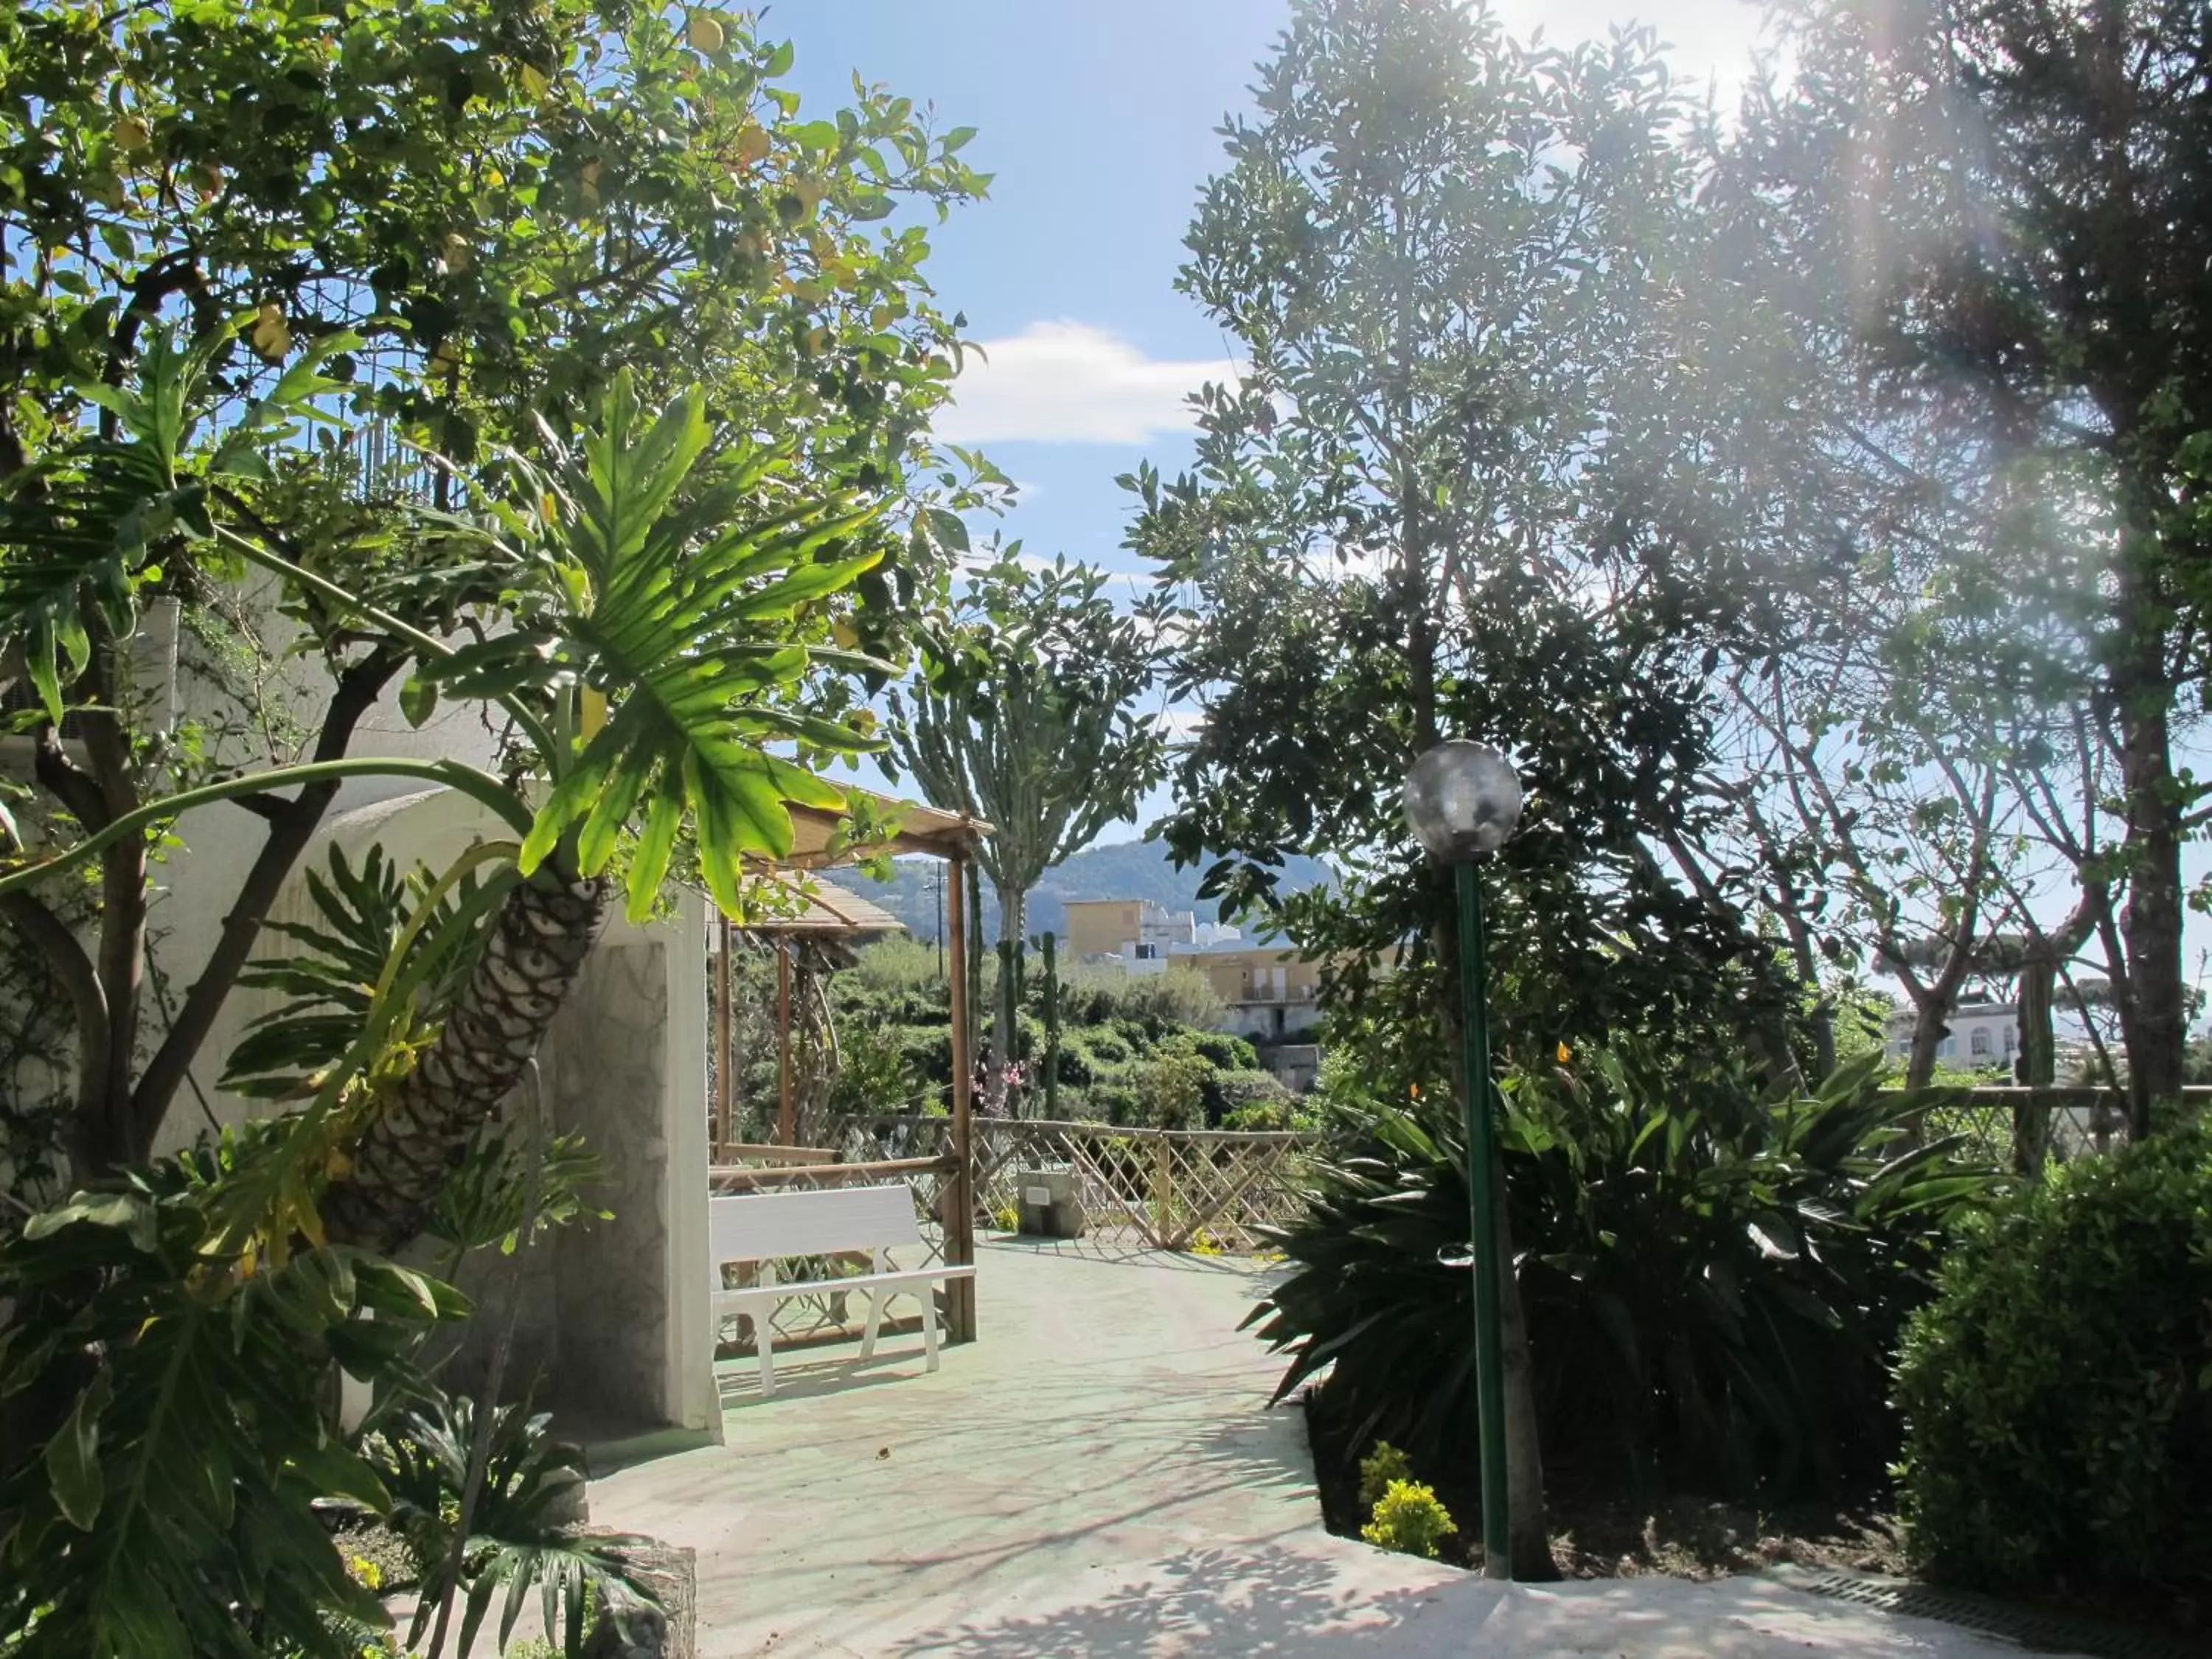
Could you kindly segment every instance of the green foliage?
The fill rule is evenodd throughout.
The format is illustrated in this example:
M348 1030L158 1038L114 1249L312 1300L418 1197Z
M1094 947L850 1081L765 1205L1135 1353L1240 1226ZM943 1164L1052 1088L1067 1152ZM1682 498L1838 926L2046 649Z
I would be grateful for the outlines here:
M901 207L937 210L980 194L986 182L958 158L968 133L931 131L931 116L884 87L854 82L851 108L800 114L789 46L712 8L546 0L521 18L507 0L327 11L263 0L100 10L70 3L0 14L0 217L10 227L0 333L15 343L0 409L0 647L22 665L41 705L26 727L71 717L87 733L79 767L40 769L48 818L114 818L100 851L104 936L84 951L46 925L31 895L9 910L70 992L82 1076L81 1164L94 1171L143 1157L242 963L290 847L302 844L337 789L337 774L272 773L258 806L274 825L265 866L240 890L231 936L133 1077L144 1012L136 984L104 988L93 964L140 958L145 859L173 819L157 799L188 775L228 781L271 758L281 746L342 768L364 711L404 678L401 704L419 721L466 671L513 682L517 666L501 641L551 617L599 629L588 648L556 629L555 690L509 685L509 729L566 781L569 750L604 736L590 692L629 693L605 744L549 809L588 832L596 867L635 806L647 830L642 875L652 876L678 793L701 820L707 871L725 901L732 848L776 843L758 781L781 766L810 769L828 726L861 720L872 690L811 671L793 651L836 640L879 680L906 647L906 617L966 535L957 510L988 503L1005 481L975 456L939 456L927 419L954 374L955 325L930 304L921 269L929 236ZM655 406L687 385L758 447L750 493L718 477L763 549L861 496L906 510L779 590L805 614L718 640L670 638L720 615L725 602L775 607L761 571L716 592L726 538L705 538L629 592L605 589L637 572L627 535L574 528L617 470L635 483L678 476L667 455L644 450L522 510L574 531L557 549L514 517L501 526L529 557L505 562L406 509L493 504L507 449L559 471L556 441L606 407L609 387L626 375ZM327 676L319 730L217 710L173 734L150 729L126 672L125 648L154 596L183 599L190 614L260 618L268 591L239 584L242 558L276 575L275 605ZM756 679L781 724L770 744L751 714L716 723L700 697ZM443 641L471 638L488 660L456 666ZM672 652L702 673L689 690L670 683ZM215 751L242 730L270 754Z
M1359 1461L1358 1502L1363 1508L1372 1510L1392 1485L1410 1482L1413 1477L1411 1462L1403 1450L1385 1441L1377 1441L1370 1454Z
M496 1639L506 1644L532 1588L540 1591L545 1629L562 1633L564 1653L577 1656L587 1632L587 1606L616 1616L655 1602L650 1588L626 1557L646 1540L633 1537L577 1531L556 1518L586 1477L581 1452L553 1438L549 1414L532 1413L526 1400L495 1408L483 1479L461 1553L459 1652L468 1653L495 1595L505 1595ZM391 1494L392 1524L408 1542L421 1572L420 1601L407 1640L415 1644L428 1629L448 1582L470 1460L476 1407L469 1400L432 1394L363 1442L362 1453Z
M1706 687L1708 626L1742 608L1689 588L1676 556L1692 532L1651 526L1617 498L1613 472L1640 458L1612 411L1682 349L1658 330L1672 221L1690 185L1688 157L1672 148L1684 115L1648 32L1569 50L1510 42L1492 9L1382 0L1303 0L1258 79L1251 111L1227 123L1224 166L1204 187L1178 283L1238 345L1242 377L1201 395L1197 459L1180 477L1137 470L1129 545L1153 562L1155 621L1171 645L1170 693L1203 702L1206 719L1176 753L1175 810L1158 831L1179 863L1205 869L1201 894L1278 921L1291 944L1331 965L1323 990L1335 1003L1435 997L1449 984L1419 971L1454 914L1451 879L1419 854L1404 828L1399 792L1413 758L1443 735L1480 736L1510 753L1528 791L1521 830L1487 866L1501 1048L1529 1056L1656 1024L1721 1049L1786 1024L1796 989L1752 933L1741 882L1698 892L1653 849L1699 841L1720 819L1703 780L1716 746ZM1296 854L1325 854L1346 872L1331 890L1284 896L1278 875ZM1387 984L1378 965L1407 946Z
M1265 1127L1289 1121L1287 1098L1274 1077L1258 1069L1250 1043L1196 1024L1218 1018L1220 1006L1204 975L1183 968L1142 979L1113 971L1083 973L1076 985L1063 988L1059 1066L1063 1115L1124 1124L1148 1124L1146 1068L1166 1059L1177 1063L1152 1079L1161 1106L1187 1127L1217 1126L1232 1112L1258 1113ZM936 975L934 951L908 940L887 940L863 948L853 969L832 975L828 986L846 1070L833 1087L836 1110L863 1115L933 1094L939 1103L951 1079L949 989ZM1042 1065L1044 1045L1039 975L1031 975L1030 1002L1017 1018L1024 1055ZM1198 1089L1196 1110L1188 1109L1188 1085Z
M605 1164L580 1135L554 1134L533 1150L528 1130L514 1121L491 1121L480 1127L440 1190L425 1232L450 1248L456 1267L462 1254L494 1246L509 1255L551 1231L581 1221L611 1219L611 1212L597 1208L586 1195L606 1182ZM529 1209L526 1238L525 1210Z
M910 937L896 936L872 942L859 952L852 973L857 983L872 992L917 994L940 1000L948 994L944 985L938 948Z
M305 871L305 884L319 922L271 921L264 929L301 947L298 954L259 959L240 974L240 984L287 997L286 1004L252 1022L228 1059L220 1086L248 1097L282 1098L310 1093L360 1034L374 993L404 939L395 971L421 970L416 1004L423 1018L440 1018L473 965L474 953L447 927L479 885L471 875L422 917L420 908L434 878L422 867L405 874L374 844L356 872L342 848L331 844L325 872ZM433 961L428 950L434 940L445 945Z
M1228 1129L1280 1129L1289 1127L1297 1106L1295 1098L1273 1073L1254 1067L1215 1072L1204 1085L1205 1105L1208 1123Z
M8 295L6 324L27 336L26 407L60 420L59 389L128 362L134 346L124 298L152 313L185 295L216 313L256 312L255 357L281 359L289 343L362 325L378 352L360 364L360 403L452 456L528 430L528 410L569 420L625 365L659 386L705 377L723 394L750 391L757 431L815 423L834 441L876 422L904 424L938 395L927 358L952 337L916 285L927 234L886 221L901 203L941 208L980 193L985 182L958 158L961 135L929 133L912 101L866 85L833 122L805 113L786 82L795 54L734 10L549 0L522 22L498 0L371 8L334 29L324 15L264 0L228 5L144 8L108 15L70 4L9 11L0 30L0 205L30 250Z
M353 1659L342 1620L382 1626L380 1607L350 1576L311 1504L343 1496L381 1510L388 1498L374 1468L331 1435L316 1403L332 1366L391 1391L413 1387L409 1360L430 1326L466 1310L458 1293L425 1276L350 1249L287 1249L287 1237L243 1238L228 1224L223 1197L276 1144L264 1139L120 1181L36 1217L0 1251L0 1296L15 1303L0 1373L9 1429L0 1462L0 1650L27 1659L49 1655L139 1659L222 1654L250 1659L287 1642L302 1654Z
M1360 1528L1362 1540L1387 1550L1427 1559L1437 1557L1439 1541L1457 1529L1450 1514L1429 1486L1402 1480L1393 1480L1372 1506L1371 1519Z
M1139 1120L1147 1127L1168 1129L1197 1128L1204 1126L1204 1091L1211 1070L1202 1059L1188 1053L1166 1053L1138 1063L1133 1069L1133 1085Z
M842 1117L864 1117L872 1113L913 1110L928 1091L903 1041L908 1033L859 1021L850 1023L841 1035L836 1073L830 1090L830 1110ZM947 1071L950 1063L949 1033L945 1036Z
M1071 975L1062 992L1062 1018L1065 1022L1094 1026L1115 1020L1133 1022L1140 1028L1139 1036L1157 1036L1171 1025L1211 1031L1224 1017L1224 1006L1205 974L1194 968L1173 962L1163 973L1137 975L1113 968L1081 968ZM1242 1059L1252 1063L1248 1044Z
M702 392L685 392L657 416L647 416L628 371L616 375L593 426L573 450L545 434L551 459L544 469L512 456L518 483L493 521L479 529L455 521L459 551L487 560L505 575L507 631L416 665L415 684L437 694L520 704L575 735L575 747L539 727L539 761L554 784L523 843L519 866L526 876L566 840L586 878L607 869L630 825L641 821L628 872L630 920L649 918L680 830L689 827L707 887L726 915L745 913L746 858L787 854L792 836L787 802L841 811L844 794L775 749L793 742L812 761L874 747L859 730L796 707L795 693L811 667L840 653L809 649L793 625L797 612L841 594L883 560L884 548L866 543L883 497L841 487L839 476L805 477L796 453L757 448L743 433L710 428ZM579 692L606 700L606 721L594 731Z
M1983 1200L1992 1177L1960 1164L1944 1142L1893 1157L1909 1106L1876 1092L1868 1067L1838 1076L1814 1097L1769 1098L1741 1066L1668 1066L1632 1048L1511 1079L1505 1164L1545 1442L1599 1480L1723 1492L1835 1491L1877 1473L1895 1443L1885 1400L1889 1348L1903 1317L1924 1294L1946 1225ZM1460 1117L1449 1094L1338 1108L1335 1151L1309 1167L1309 1211L1279 1237L1292 1271L1252 1316L1267 1340L1292 1352L1284 1395L1330 1366L1318 1397L1357 1442L1381 1434L1426 1462L1472 1447L1472 1334L1464 1265L1468 1213Z
M1948 1579L2002 1588L2066 1584L2125 1589L2212 1584L2212 1132L2193 1124L2106 1156L2069 1163L1971 1223L1940 1273L1938 1296L1912 1316L1898 1362L1895 1395L1907 1427L1899 1488L1912 1555L1927 1571Z

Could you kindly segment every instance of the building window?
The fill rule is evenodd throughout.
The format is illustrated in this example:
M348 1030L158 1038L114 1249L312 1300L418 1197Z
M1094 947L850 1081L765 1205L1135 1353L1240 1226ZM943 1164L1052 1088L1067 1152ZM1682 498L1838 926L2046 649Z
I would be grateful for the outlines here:
M1986 1028L1977 1028L1970 1035L1970 1050L1972 1054L1978 1057L1986 1057L1990 1052L1990 1035Z
M1955 1038L1951 1036L1946 1036L1940 1041L1937 1050L1939 1057L1950 1057L1955 1054Z
M1138 943L1134 948L1134 959L1144 960L1156 959L1158 955L1158 946L1147 943Z

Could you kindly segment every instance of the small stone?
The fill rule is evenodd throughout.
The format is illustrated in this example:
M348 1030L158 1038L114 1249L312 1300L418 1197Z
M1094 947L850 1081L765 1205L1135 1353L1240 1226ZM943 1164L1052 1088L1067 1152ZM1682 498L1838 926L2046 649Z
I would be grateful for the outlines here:
M1869 1554L1856 1559L1851 1565L1855 1571L1864 1572L1875 1572L1881 1570L1882 1563L1879 1555Z

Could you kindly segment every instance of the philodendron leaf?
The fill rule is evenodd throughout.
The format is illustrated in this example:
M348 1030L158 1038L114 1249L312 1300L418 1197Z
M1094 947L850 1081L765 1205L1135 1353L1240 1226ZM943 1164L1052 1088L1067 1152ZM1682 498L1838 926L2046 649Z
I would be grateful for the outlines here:
M112 1396L110 1372L102 1368L78 1397L70 1414L46 1446L45 1461L56 1504L65 1518L80 1531L90 1532L104 1500L104 1478L99 1459L99 1419Z

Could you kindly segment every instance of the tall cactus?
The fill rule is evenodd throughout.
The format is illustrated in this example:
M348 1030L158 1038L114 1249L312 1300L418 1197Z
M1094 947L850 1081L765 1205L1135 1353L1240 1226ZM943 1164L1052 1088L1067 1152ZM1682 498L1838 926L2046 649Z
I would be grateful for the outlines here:
M1115 610L1103 571L1060 558L1042 568L1020 561L1015 543L999 562L973 576L966 598L926 641L924 672L893 696L893 753L933 806L981 817L994 827L976 856L1000 903L999 940L1018 951L1025 937L1026 897L1047 870L1089 844L1107 825L1128 816L1164 772L1168 746L1164 722L1135 708L1153 684L1157 650L1138 618ZM994 1052L1002 1063L1012 1052L1013 1015L1004 975L994 1012Z

